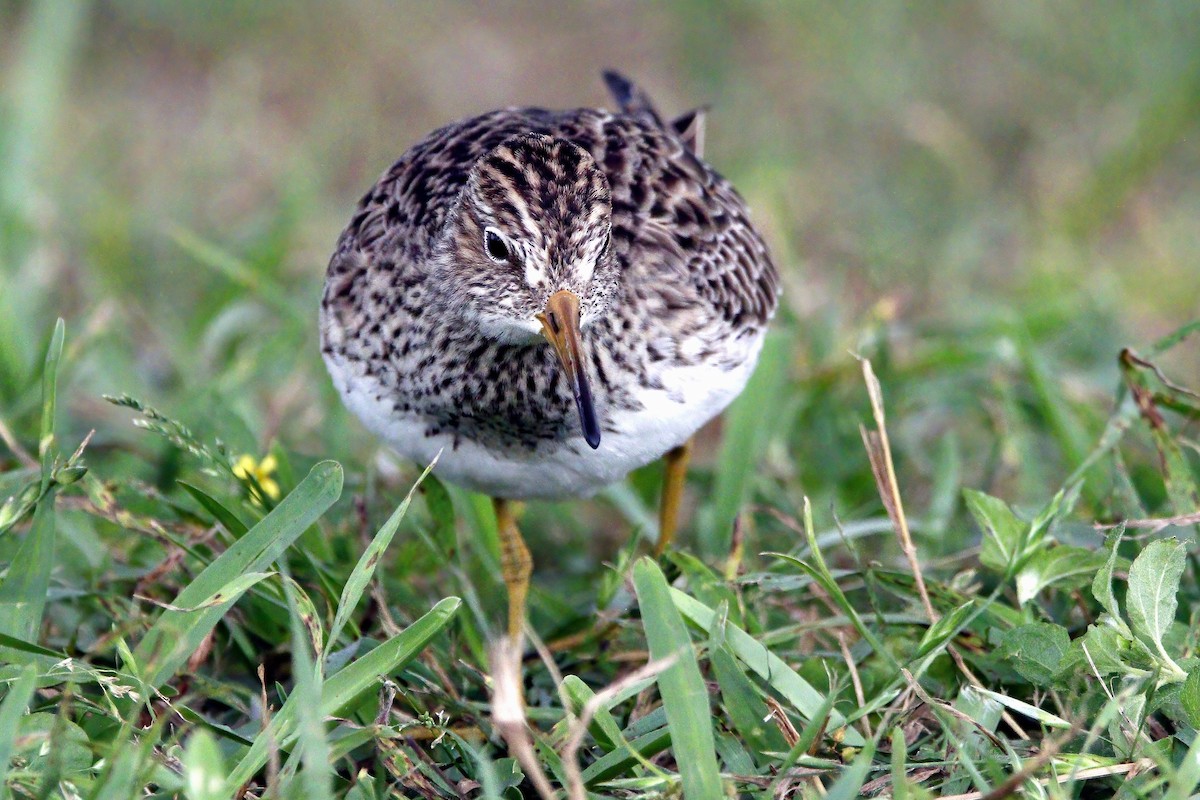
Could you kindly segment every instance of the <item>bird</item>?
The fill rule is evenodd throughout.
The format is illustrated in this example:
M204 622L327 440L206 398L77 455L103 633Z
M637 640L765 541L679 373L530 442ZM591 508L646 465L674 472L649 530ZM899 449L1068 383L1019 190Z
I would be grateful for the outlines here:
M667 550L676 532L692 438L741 392L753 370L781 293L777 269L741 195L703 159L706 107L665 121L643 89L613 70L602 73L617 108L507 107L448 124L411 146L362 197L329 262L320 307L320 351L344 404L400 455L435 467L439 478L492 498L501 548L500 566L508 597L508 634L515 639L522 634L533 560L516 521L521 501L587 497L660 457L666 461L655 556Z

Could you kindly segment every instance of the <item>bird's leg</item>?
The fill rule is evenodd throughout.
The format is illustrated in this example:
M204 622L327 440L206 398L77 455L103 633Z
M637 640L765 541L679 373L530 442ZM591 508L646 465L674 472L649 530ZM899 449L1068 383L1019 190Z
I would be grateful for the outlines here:
M508 635L515 642L519 640L523 631L527 598L532 568L531 556L516 523L517 503L500 498L493 498L499 538L502 574L508 593Z
M682 445L672 449L665 456L666 469L660 506L659 523L659 536L654 549L654 556L661 556L670 545L677 530L679 513L685 481L687 467L692 447L692 439Z

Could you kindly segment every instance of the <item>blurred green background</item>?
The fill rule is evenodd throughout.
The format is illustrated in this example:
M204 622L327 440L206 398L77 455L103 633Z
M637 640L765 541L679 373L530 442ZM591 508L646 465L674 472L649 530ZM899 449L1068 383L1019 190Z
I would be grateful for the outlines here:
M878 506L855 430L866 403L851 350L873 356L889 390L904 474L929 479L937 462L966 463L964 482L993 488L1011 478L1010 495L1045 498L1048 477L1065 475L1109 410L1120 346L1144 344L1200 312L1200 5L1194 2L692 3L161 2L51 0L0 3L0 337L0 409L17 430L35 430L37 364L57 315L69 322L63 399L68 440L96 427L92 461L138 461L147 478L167 487L178 460L99 397L128 392L244 452L263 453L272 440L307 458L336 457L360 474L380 448L341 407L329 385L316 346L316 308L327 257L357 198L417 137L449 121L505 105L606 105L599 70L615 66L645 85L667 114L710 103L707 158L746 195L785 275L780 355L768 367L786 373L760 472L789 507L802 490L841 509ZM1049 420L1067 457L1020 438L1022 423L1045 425L1039 378L1050 376L1082 417ZM1195 375L1200 359L1193 344L1174 354L1173 368Z

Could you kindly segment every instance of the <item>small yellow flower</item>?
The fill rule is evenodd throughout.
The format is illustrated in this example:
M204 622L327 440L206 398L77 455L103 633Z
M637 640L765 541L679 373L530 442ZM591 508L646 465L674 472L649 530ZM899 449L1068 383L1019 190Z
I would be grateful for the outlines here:
M256 497L255 483L267 497L273 500L280 498L280 488L278 484L271 476L277 468L277 462L274 456L269 454L260 461L250 454L244 454L239 457L233 468L233 474L247 484L251 489L252 499L256 502L260 499Z

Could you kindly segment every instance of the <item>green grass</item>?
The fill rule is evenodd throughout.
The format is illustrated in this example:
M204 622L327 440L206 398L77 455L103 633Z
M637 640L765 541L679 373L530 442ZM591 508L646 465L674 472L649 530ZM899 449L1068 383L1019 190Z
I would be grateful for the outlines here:
M977 796L1188 798L1200 788L1200 445L1200 309L1197 7L1193 3L906 6L664 3L600 13L587 6L495 8L366 3L97 4L45 1L0 5L0 797L99 798L534 798L540 784L561 797ZM442 122L495 105L600 103L599 68L616 65L648 84L669 108L711 101L708 153L748 197L784 272L785 298L758 373L721 422L700 436L680 545L657 564L645 559L662 468L650 465L592 501L530 505L522 521L536 561L530 620L541 641L572 644L515 661L493 647L506 622L491 506L386 452L342 408L317 355L315 311L324 262L357 194L411 141ZM859 358L869 360L880 387L874 398Z

